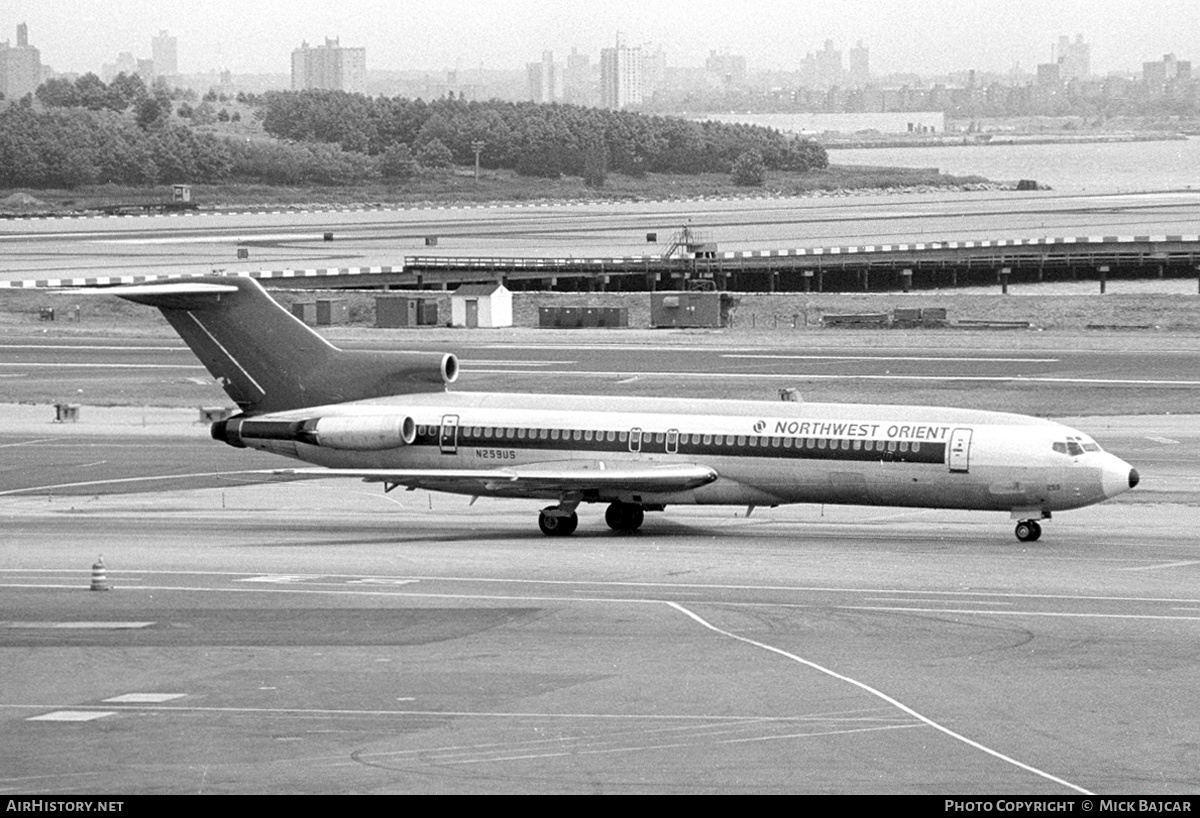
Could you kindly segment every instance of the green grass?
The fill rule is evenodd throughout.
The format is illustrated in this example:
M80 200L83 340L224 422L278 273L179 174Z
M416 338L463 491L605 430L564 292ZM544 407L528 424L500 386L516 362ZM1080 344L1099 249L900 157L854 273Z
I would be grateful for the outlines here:
M587 188L578 176L551 180L520 176L509 170L484 170L477 185L471 170L462 168L422 174L407 182L390 184L382 182L348 186L276 186L253 184L193 185L193 201L203 209L263 206L362 205L406 205L516 201L592 199L620 201L715 196L772 195L800 195L820 190L883 189L910 187L954 187L985 182L981 177L957 177L941 174L935 169L836 167L808 173L770 172L763 188L733 185L728 174L670 175L648 174L639 178L610 173L603 189ZM116 203L143 204L170 200L170 186L149 188L106 185L69 190L29 190L50 211L82 210ZM0 200L14 191L0 189Z

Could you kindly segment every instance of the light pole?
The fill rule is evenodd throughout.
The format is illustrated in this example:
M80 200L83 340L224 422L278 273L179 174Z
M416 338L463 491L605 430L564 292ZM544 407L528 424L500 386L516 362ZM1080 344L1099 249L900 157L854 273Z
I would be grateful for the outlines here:
M485 145L485 142L480 140L471 141L471 146L475 154L475 174L474 179L475 185L478 185L480 164L480 155L482 150Z

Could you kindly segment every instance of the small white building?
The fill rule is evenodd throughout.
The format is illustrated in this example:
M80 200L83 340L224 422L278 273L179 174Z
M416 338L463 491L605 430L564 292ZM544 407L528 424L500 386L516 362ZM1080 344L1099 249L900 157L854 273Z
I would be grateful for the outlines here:
M455 327L483 328L508 327L513 326L512 311L512 293L499 282L488 284L475 284L463 285L451 293L451 325Z

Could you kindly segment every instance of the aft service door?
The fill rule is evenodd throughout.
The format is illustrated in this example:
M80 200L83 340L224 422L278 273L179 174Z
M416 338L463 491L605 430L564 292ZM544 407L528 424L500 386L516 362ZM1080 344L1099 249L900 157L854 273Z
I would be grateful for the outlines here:
M444 415L442 420L439 437L440 453L450 455L457 454L457 439L458 423L459 419L457 415Z
M949 472L965 473L969 472L970 444L973 430L965 428L953 430L951 436L948 456Z

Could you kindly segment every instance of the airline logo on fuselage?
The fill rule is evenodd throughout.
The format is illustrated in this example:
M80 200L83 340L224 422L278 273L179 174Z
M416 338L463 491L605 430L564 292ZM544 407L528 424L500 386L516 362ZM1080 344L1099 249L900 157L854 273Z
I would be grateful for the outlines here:
M828 437L873 439L877 438L940 441L948 439L951 426L914 423L916 424L892 424L780 420L775 422L773 434L803 437ZM754 431L760 434L766 430L768 423L760 420L754 424Z

